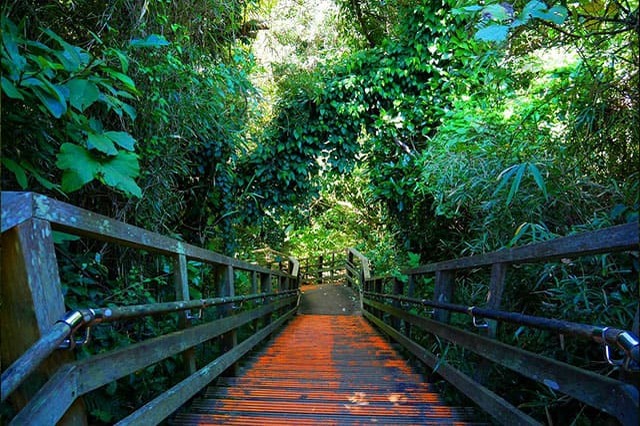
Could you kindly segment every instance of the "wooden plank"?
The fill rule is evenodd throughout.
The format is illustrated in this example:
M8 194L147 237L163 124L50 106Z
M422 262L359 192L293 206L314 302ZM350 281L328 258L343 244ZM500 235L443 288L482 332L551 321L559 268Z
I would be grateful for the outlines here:
M443 270L452 270L472 268L499 263L513 264L517 263L540 262L563 258L583 256L593 254L632 250L638 250L639 239L638 222L634 222L590 232L558 238L550 241L510 249L506 249L482 255L472 256L454 260L439 262L410 269L402 272L410 275L414 274L418 275Z
M4 232L20 224L33 217L33 201L32 194L27 192L1 192L1 205L2 207L0 232Z
M64 315L65 309L52 236L52 231L48 222L38 219L32 218L2 233L2 308L0 312L1 331L2 335L0 350L3 363L10 365L51 329L54 323ZM73 360L73 353L57 351L34 372L10 398L11 405L17 410L25 406L28 402L55 372L60 365ZM86 425L86 415L82 401L78 401L64 420L65 424Z
M613 415L625 425L637 425L639 405L637 389L631 385L539 355L435 321L420 317L378 302L368 300L364 302L376 309L382 310L400 318L409 321L415 326L474 352L483 357L510 369L528 378L548 386L555 391L569 395L587 404Z
M190 297L189 290L187 263L187 257L183 254L179 254L174 257L174 283L176 295L176 301L189 301ZM185 369L188 374L193 374L196 370L196 363L195 352L192 347L181 354ZM190 326L190 320L188 319L189 311L180 313L179 322L179 327L183 329Z
M45 360L60 347L68 336L71 329L68 324L61 322L56 322L48 332L47 332L11 365L2 372L0 395L3 402L10 395L37 369L38 369Z
M280 327L297 311L295 307L279 319L244 341L230 351L219 357L189 377L145 405L129 416L117 423L118 426L131 425L145 426L158 424L187 402L193 396L221 374L264 339Z
M365 311L364 316L391 337L402 345L415 356L431 368L437 368L434 372L442 377L473 401L486 412L492 415L501 425L541 425L536 420L527 415L505 400L485 387L476 382L468 376L433 355L429 351L369 313Z
M75 366L70 364L62 366L43 387L37 395L31 400L27 406L13 418L9 424L11 426L36 425L49 425L64 424L68 414L65 417L65 412L72 406L78 397L77 386L78 372Z

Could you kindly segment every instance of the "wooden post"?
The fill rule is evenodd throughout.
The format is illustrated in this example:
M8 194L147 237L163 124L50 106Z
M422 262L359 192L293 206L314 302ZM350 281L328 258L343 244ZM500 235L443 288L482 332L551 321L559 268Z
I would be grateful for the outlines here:
M187 260L185 254L180 254L174 257L174 282L177 301L182 300L187 301L190 299L187 266ZM191 348L181 354L187 375L190 375L196 372L195 352L194 348ZM179 327L182 329L190 326L190 321L187 317L190 313L187 310L180 315L179 322Z
M487 296L487 302L485 307L489 309L500 309L502 297L504 291L504 287L507 267L507 264L503 263L496 263L492 265L489 290ZM495 338L497 329L497 321L493 320L487 320L489 327L487 330L488 337Z
M416 279L415 275L409 275L408 282L407 297L409 298L413 298L415 293L415 285ZM407 337L411 338L411 323L407 321L404 321L404 332Z
M496 263L492 265L489 289L487 296L487 302L485 307L489 309L500 309L501 301L504 289L507 266L505 263ZM482 384L486 383L493 368L493 363L484 358L479 364L474 374L474 378L478 383ZM485 320L490 326L483 330L487 337L491 338L495 338L497 329L497 321L493 320Z
M256 271L252 271L251 280L251 294L257 294L259 290L258 289L258 272Z
M331 258L330 275L331 283L333 283L334 278L335 260L335 253L332 253Z
M347 281L347 285L348 287L352 287L352 280L354 279L352 270L350 269L354 267L354 257L353 253L349 250L347 252L347 266L348 266L346 270Z
M217 283L218 285L218 297L230 297L234 296L234 271L232 265L220 266L217 271L218 275ZM221 335L221 348L223 352L227 352L237 345L237 335L235 330ZM232 314L233 309L231 305L227 304L228 305L222 305L219 309L221 316L228 316ZM225 371L225 375L236 376L237 365L235 364Z
M259 276L257 271L252 271L251 276L251 294L256 294L259 292L258 283L258 276ZM255 333L258 329L259 323L258 319L254 319L252 322L253 333L254 331Z
M394 277L393 286L393 295L402 296L404 288L404 283L398 279ZM392 319L392 327L401 332L401 327L402 321L394 316ZM401 307L400 301L394 299L391 305L397 308Z
M2 305L0 312L0 320L2 337L0 347L1 359L4 366L10 365L58 321L66 311L62 292L50 222L33 218L2 233L2 269L1 273ZM10 396L9 401L16 410L20 410L57 369L64 363L73 362L75 358L72 351L56 351L29 378L23 385ZM66 425L87 425L86 410L82 399L77 399L58 424Z
M384 285L384 278L378 278L374 280L374 292L379 294L383 293ZM374 313L378 318L383 319L383 315L384 315L383 311L375 308Z
M317 281L318 284L322 284L323 280L323 274L322 270L323 266L323 256L319 256L318 259Z
M269 273L260 273L260 284L262 293L269 293L272 291L271 276ZM264 317L263 328L271 323L272 316L273 315L269 314Z
M450 303L452 300L455 282L455 272L451 270L437 270L436 273L434 293L433 301L444 303ZM443 322L448 323L450 319L450 312L442 309L434 309L434 319Z

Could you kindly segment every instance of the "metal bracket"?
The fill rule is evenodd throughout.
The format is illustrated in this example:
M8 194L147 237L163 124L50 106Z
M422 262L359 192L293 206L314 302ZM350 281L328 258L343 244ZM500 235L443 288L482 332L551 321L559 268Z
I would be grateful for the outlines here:
M632 335L627 332L623 332L617 335L616 337L619 348L626 353L625 356L619 359L612 359L611 354L611 346L606 339L606 333L611 327L606 327L602 329L601 338L604 345L605 358L608 364L617 367L621 367L625 370L629 370L638 371L638 363L632 362L632 358L629 352L630 349L638 345L639 343Z
M604 346L605 356L606 361L609 365L618 366L622 366L625 362L625 358L617 359L611 359L611 350L609 345L606 340L606 333L611 327L606 327L602 329L601 335Z
M483 322L478 322L475 315L473 312L476 306L472 306L467 309L468 314L472 316L472 321L473 325L477 328L483 329L489 327L489 324L483 319L480 320Z
M198 320L202 319L203 314L203 310L204 309L200 308L197 315L193 315L192 316L191 311L187 311L186 314L186 319L191 320Z
M90 331L91 327L86 327L84 335L81 339L77 340L74 337L76 333L73 333L66 339L60 344L59 349L64 349L71 350L77 347L83 346L89 342L90 338Z
M78 346L82 346L89 342L90 338L90 326L85 327L84 336L80 339L75 339L75 333L83 326L90 323L95 319L95 312L91 309L84 309L82 310L77 310L66 313L64 317L58 321L67 325L70 329L68 337L60 344L59 349L64 349L71 350Z

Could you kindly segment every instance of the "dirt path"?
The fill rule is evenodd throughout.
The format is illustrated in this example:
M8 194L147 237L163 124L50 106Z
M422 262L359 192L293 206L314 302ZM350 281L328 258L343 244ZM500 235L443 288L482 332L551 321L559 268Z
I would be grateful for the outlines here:
M326 284L322 285L313 285L301 287L302 296L299 314L341 315L360 315L358 297L352 289L344 285Z

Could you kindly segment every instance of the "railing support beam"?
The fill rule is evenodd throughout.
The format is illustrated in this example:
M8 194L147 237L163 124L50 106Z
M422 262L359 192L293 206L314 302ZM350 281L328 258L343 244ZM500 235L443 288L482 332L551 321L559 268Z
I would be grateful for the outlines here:
M179 254L174 259L174 282L176 294L176 300L188 301L190 299L187 266L187 257L183 254ZM196 365L195 352L192 348L182 353L183 361L185 369L188 375L193 374L196 370ZM189 327L188 310L180 315L179 324L179 328L184 328Z
M437 302L450 303L452 302L455 282L455 275L454 271L446 270L438 270L436 272L434 294L433 300ZM434 312L434 319L443 322L448 323L450 319L450 314L447 310L437 309Z
M25 221L2 234L2 308L0 312L0 321L2 325L1 354L4 365L10 365L55 324L65 313L64 301L59 276L51 226L48 221L34 218ZM10 397L10 402L17 410L21 409L55 372L60 365L74 360L71 352L56 352L15 392ZM65 425L87 425L86 411L82 400L78 400L67 412L59 423Z

